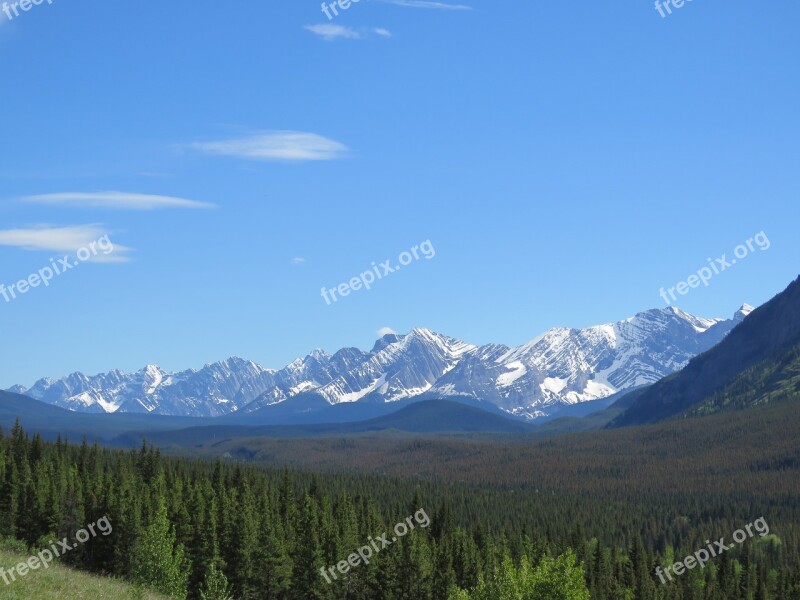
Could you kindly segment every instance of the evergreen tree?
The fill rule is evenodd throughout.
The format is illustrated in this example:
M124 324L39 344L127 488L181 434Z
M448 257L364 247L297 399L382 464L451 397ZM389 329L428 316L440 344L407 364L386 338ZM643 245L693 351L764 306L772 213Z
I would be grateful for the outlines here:
M176 534L169 521L165 503L161 501L154 521L144 531L135 549L132 577L135 582L180 600L187 597L187 582L189 571L185 563L183 546L176 544Z
M200 594L200 600L233 600L230 586L227 579L222 571L218 569L216 564L212 561L208 566Z
M294 565L291 588L291 597L298 600L313 600L330 597L330 587L322 577L320 571L323 567L322 554L319 539L318 526L319 528L318 508L315 501L310 495L306 495L300 512L297 533L297 545L294 557Z

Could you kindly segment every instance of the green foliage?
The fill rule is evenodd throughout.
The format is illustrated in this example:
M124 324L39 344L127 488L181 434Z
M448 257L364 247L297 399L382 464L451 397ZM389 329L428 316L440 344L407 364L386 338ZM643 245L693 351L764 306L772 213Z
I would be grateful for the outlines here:
M233 600L229 583L223 572L217 568L216 564L211 563L206 573L205 579L200 592L200 600Z
M576 558L573 551L569 550L555 560L545 556L534 571L532 576L530 600L589 600L590 595L585 582L583 568L576 563Z
M4 551L13 552L21 554L26 554L28 550L28 545L23 541L8 537L0 537L0 551Z
M489 577L481 581L477 587L471 592L457 588L451 589L449 600L589 600L590 594L586 584L582 567L576 564L576 557L572 551L568 551L556 559L545 555L536 567L532 569L527 557L523 557L520 566L516 567L508 555L497 570Z
M176 535L173 527L169 521L165 504L161 501L153 522L145 528L135 550L133 562L132 579L138 583L180 600L186 597L187 592L186 585L188 574L187 564L184 559L184 547L176 543Z

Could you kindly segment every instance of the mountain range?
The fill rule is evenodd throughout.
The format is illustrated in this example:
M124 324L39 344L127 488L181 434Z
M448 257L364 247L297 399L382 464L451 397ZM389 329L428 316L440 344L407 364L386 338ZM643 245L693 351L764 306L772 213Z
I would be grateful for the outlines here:
M619 322L582 329L556 328L517 348L493 343L479 347L420 327L405 335L389 334L379 338L369 352L347 347L331 354L319 349L279 370L265 368L251 361L236 357L195 369L170 374L154 364L132 374L116 370L94 376L75 373L59 379L42 378L29 388L15 386L8 391L73 411L92 413L133 413L191 417L209 417L260 412L297 398L323 405L360 404L387 404L410 399L474 399L495 406L507 414L531 420L551 414L566 406L604 398L617 393L653 383L685 366L693 357L717 345L753 308L745 304L731 319L707 319L693 316L673 307L646 311Z

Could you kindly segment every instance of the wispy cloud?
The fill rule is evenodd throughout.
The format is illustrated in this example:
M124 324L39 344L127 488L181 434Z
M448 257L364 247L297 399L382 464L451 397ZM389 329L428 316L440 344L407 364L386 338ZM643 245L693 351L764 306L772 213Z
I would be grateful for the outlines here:
M383 337L387 335L396 335L395 331L389 327L383 327L378 330L377 331L378 336L382 338Z
M189 147L206 153L254 160L275 161L297 161L330 160L343 158L348 152L348 148L343 144L316 134L296 131L265 131L245 137L211 142L190 143Z
M43 225L22 229L16 229L0 230L0 246L13 247L28 251L41 251L63 253L74 253L83 248L90 248L91 243L97 245L98 240L108 235L108 231L95 224L59 227ZM113 253L107 254L99 253L90 259L93 262L119 263L131 260L125 255L132 251L132 248L114 244Z
M344 26L332 24L305 25L303 28L321 37L327 41L332 41L340 39L358 39L362 36L358 31L352 28Z
M455 10L457 11L472 10L471 6L460 4L455 4L429 0L382 0L386 3L393 4L399 6L414 8L445 10Z
M67 192L27 196L22 198L23 202L54 206L132 210L151 210L169 208L185 208L189 209L210 208L216 206L210 203L169 196L128 193L116 191L107 191L105 192Z
M293 265L299 266L304 264L308 261L304 258L302 257L295 257L290 260L290 263Z
M344 26L332 24L319 24L304 26L305 29L317 35L326 41L334 41L342 39L360 39L375 34L381 37L388 38L392 37L392 33L388 29L380 27L356 29Z

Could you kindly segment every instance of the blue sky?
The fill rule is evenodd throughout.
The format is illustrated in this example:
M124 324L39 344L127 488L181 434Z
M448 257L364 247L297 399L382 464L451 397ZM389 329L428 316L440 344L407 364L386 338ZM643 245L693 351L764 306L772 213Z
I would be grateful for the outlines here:
M0 388L76 371L134 370L154 362L169 370L196 367L236 354L276 368L315 348L370 347L382 327L402 332L421 325L474 343L522 344L552 326L582 326L613 321L665 304L658 294L763 230L771 243L679 299L678 307L701 316L730 316L741 303L761 304L798 276L798 183L800 8L795 1L723 3L695 0L662 19L651 2L433 2L361 0L329 22L316 1L155 3L47 1L0 23L2 121L0 137L0 283L10 286L106 234L116 248L0 305ZM436 252L329 306L319 294L428 239Z

